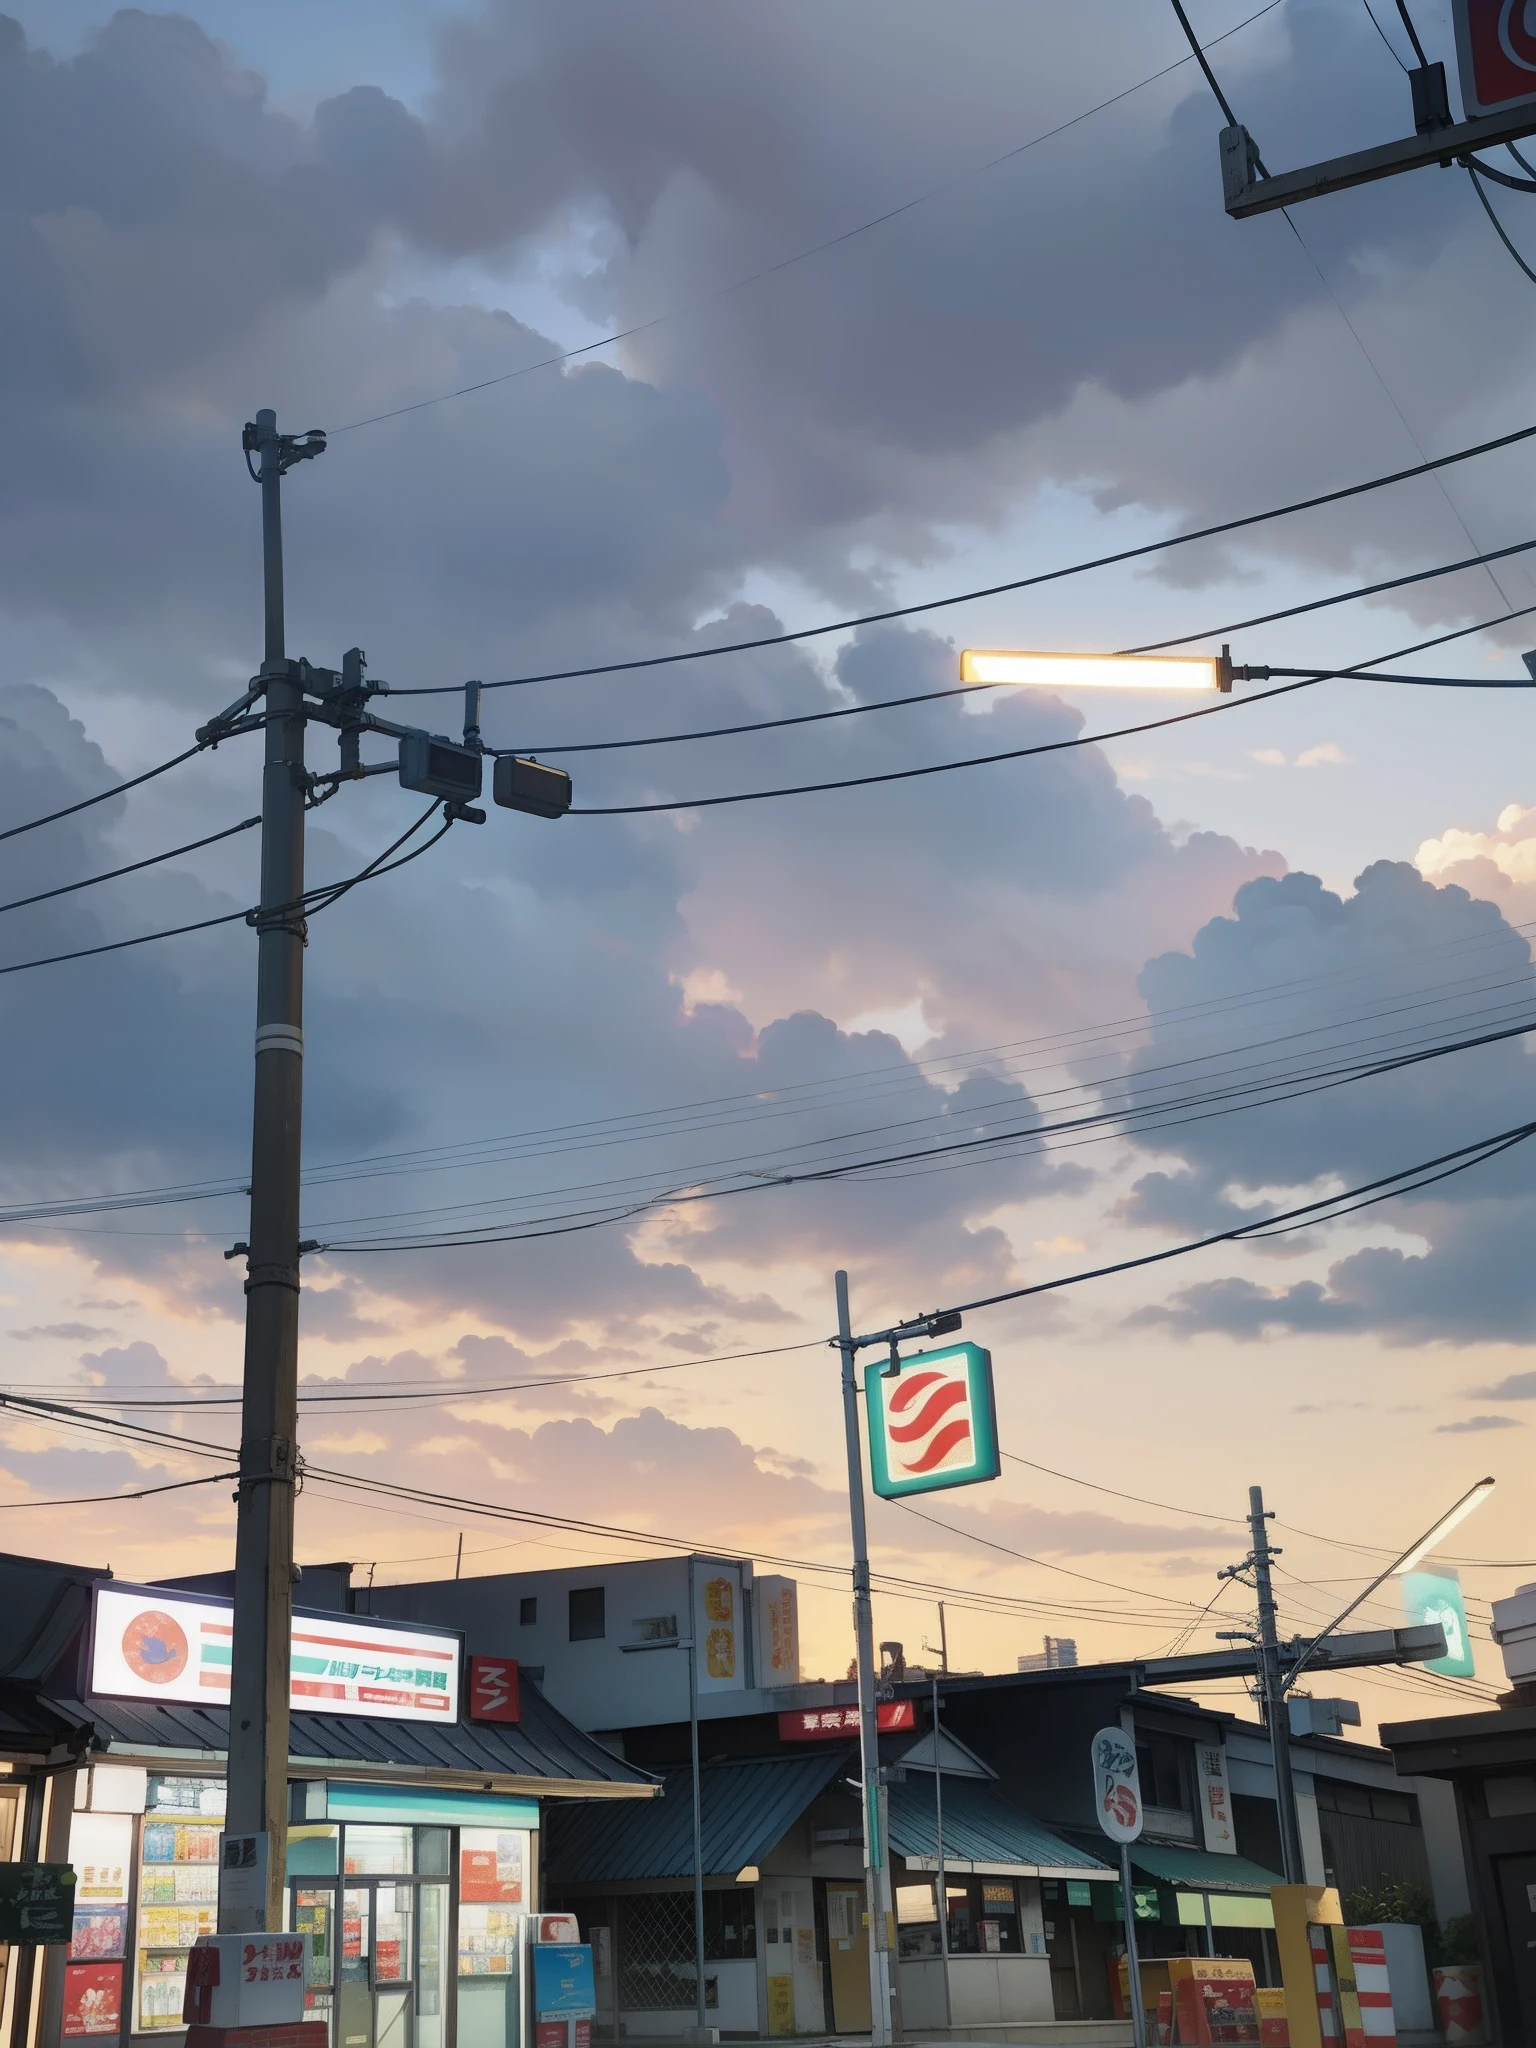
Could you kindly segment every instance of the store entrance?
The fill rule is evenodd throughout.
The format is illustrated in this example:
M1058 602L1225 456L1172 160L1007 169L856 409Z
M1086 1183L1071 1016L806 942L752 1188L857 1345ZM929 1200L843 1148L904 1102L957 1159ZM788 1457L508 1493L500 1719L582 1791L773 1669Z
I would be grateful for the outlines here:
M337 1883L293 1882L291 1925L312 1937L310 2011L319 2018L329 2006L332 2019L332 2048L444 2048L449 1884L394 1876L349 1877Z

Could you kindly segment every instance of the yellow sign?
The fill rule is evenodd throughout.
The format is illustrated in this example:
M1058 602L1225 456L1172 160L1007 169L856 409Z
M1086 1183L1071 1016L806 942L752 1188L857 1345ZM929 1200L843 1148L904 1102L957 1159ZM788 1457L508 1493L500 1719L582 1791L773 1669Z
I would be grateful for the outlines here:
M769 1976L767 1982L768 2029L770 2037L791 2036L795 2031L793 1980L790 1976Z

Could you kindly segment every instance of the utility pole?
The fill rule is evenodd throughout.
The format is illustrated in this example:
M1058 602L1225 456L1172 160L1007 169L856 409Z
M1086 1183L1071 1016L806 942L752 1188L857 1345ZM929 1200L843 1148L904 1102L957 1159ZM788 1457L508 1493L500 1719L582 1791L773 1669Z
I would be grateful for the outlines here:
M265 702L265 735L250 1218L235 1572L226 1825L229 1832L267 1837L266 1929L282 1926L286 1840L294 1511L297 1471L297 1388L303 1019L305 780L303 691L286 658L281 516L281 477L294 462L323 452L323 435L280 436L274 411L264 408L244 433L245 453L258 456L262 504L265 635L261 680Z
M851 1323L847 1273L840 1270L835 1275L853 1560L853 1577L866 1885L870 1938L870 1970L873 2048L887 2048L893 2039L895 1981L889 1945L890 1885L879 1778L878 1726L871 1594L855 1364L856 1352Z
M697 1604L694 1557L688 1559L687 1582L689 1622L687 1642L689 1696L694 1929L696 1990L694 2039L701 2044L715 2038L708 2026L705 1939L698 1673L697 1654L699 1614Z
M1242 1579L1253 1586L1257 1601L1257 1667L1261 1712L1269 1734L1272 1754L1283 1873L1288 1883L1299 1884L1306 1880L1291 1760L1286 1676L1282 1674L1277 1615L1270 1568L1272 1559L1281 1553L1269 1543L1262 1488L1256 1485L1249 1488L1251 1552L1241 1565L1227 1567L1217 1576Z

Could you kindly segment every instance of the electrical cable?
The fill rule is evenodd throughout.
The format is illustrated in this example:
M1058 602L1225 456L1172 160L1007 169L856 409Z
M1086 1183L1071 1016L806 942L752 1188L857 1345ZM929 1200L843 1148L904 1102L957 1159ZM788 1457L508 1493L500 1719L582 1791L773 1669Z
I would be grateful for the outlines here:
M155 1495L227 1481L238 1482L240 1477L238 1469L227 1472L210 1474L181 1481L155 1485L124 1492L63 1498L32 1499L19 1501L0 1501L0 1510L15 1509L50 1508L65 1505L97 1505L140 1500Z
M560 743L532 743L516 748L485 748L490 755L531 755L538 758L652 747L752 734L988 692L1025 687L1003 683L971 684L889 700L877 700L730 726L598 742ZM1536 687L1536 678L1477 678L1405 675L1363 670L1352 672L1358 679L1424 687L1529 690ZM1268 677L1326 679L1333 671L1266 666Z
M1536 284L1536 272L1519 253L1495 211L1484 189L1476 166L1468 159L1466 166L1473 188L1484 211L1507 252L1527 279Z
M1189 20L1181 0L1169 0L1175 15L1193 54L1230 128L1238 125L1237 118L1218 82L1214 72ZM1261 178L1267 178L1269 174L1255 152L1253 162Z
M438 806L434 804L412 827L363 870L339 884L326 884L305 892L301 898L265 909L257 906L130 938L0 967L0 977L32 969L120 951L172 937L242 921L252 921L263 916L277 916L300 910L308 912L326 909L361 882L406 864L405 859L383 869L378 864L415 832ZM444 834L440 832L406 859L413 859L436 843Z
M950 761L799 785L780 786L763 790L625 805L572 806L566 815L596 817L647 815L722 807L810 794L830 793L886 784L1072 750L1174 726L1291 693L1349 672L1339 670L1238 697L1225 697L1221 702L1192 711L1117 729Z
M75 814L142 785L204 751L213 742L200 742L160 765L97 794L35 819L0 832L0 842Z
M1400 482L1411 480L1536 437L1536 424L1499 437L1364 482L1057 568L935 599L838 620L831 623L671 653L557 671L547 671L482 683L487 691L631 672L776 647L914 616L1043 585L1155 555L1192 542L1217 537L1297 513L1348 500ZM391 697L462 696L462 684L426 686L389 686Z
M331 429L330 438L450 402L601 351L714 304L746 288L856 239L1007 163L1084 122L1184 67L1191 59L1182 56L1122 90L982 164L971 167L868 220L673 309L598 340L552 354L511 371ZM1281 0L1268 0L1253 13L1212 39L1210 48L1237 34L1281 4Z
M1361 0L1372 24L1386 49L1400 69L1406 74L1409 68L1405 63L1386 33L1371 4L1371 0Z
M1415 26L1407 4L1407 0L1396 0L1397 9L1408 37L1419 67L1428 68L1429 61Z
M119 868L0 905L0 914L26 907L99 884L111 881L203 848L244 832L260 824L259 814L222 830L155 856L148 857Z
M689 1177L640 1196L642 1207L697 1201L717 1181L749 1174L748 1187L717 1188L717 1194L742 1193L763 1185L789 1185L840 1178L880 1168L975 1152L1023 1142L1033 1146L1064 1133L1099 1132L1100 1138L1125 1136L1132 1130L1164 1130L1207 1117L1173 1112L1206 1111L1214 1117L1245 1108L1270 1107L1354 1081L1394 1073L1432 1059L1527 1035L1536 1028L1536 1015L1527 1014L1517 1023L1457 1038L1398 1048L1379 1057L1232 1084L1224 1074L1219 1089L1193 1092L1171 1101L1152 1100L1128 1109L1112 1102L1098 1110L1062 1116L1051 1122L1040 1119L1030 1103L1032 1120L1019 1127L978 1135L835 1166L789 1163L788 1169L769 1170L741 1162L743 1155L696 1164ZM510 1200L525 1203L612 1190L628 1189L627 1204L641 1175L565 1186L541 1196L500 1197L427 1209L330 1219L305 1226L330 1230L352 1222L387 1221L502 1207ZM813 1153L829 1145L845 1147L917 1124L949 1122L947 1111L811 1141L806 1149ZM483 1222L447 1236L442 1243L480 1242L494 1223ZM592 1210L578 1210L544 1220L593 1215ZM1019 1106L1015 1097L987 1107L1012 1109ZM596 1213L603 1221L610 1203L602 1203ZM726 1169L710 1179L707 1168ZM1222 1109L1208 1109L1212 1103L1226 1104ZM745 1155L748 1160L764 1157L758 1153Z
M643 1544L655 1548L707 1554L730 1554L727 1545L540 1512L470 1499L305 1463L305 1481L393 1501L409 1501L494 1519L592 1537ZM65 1403L0 1395L0 1406L10 1407L34 1420L162 1450L168 1448L206 1458L221 1459L231 1456L230 1448L210 1446L178 1434L131 1423L107 1424ZM985 1596L994 1611L1072 1613L1083 1619L1111 1620L1101 1609L1074 1608L1046 1599L992 1594L980 1596L977 1591L877 1572L874 1579L888 1586L972 1603ZM758 1551L757 1562L846 1578L849 1565ZM1119 1588L1135 1598L1177 1608L1190 1608L1195 1604L1133 1588ZM1145 1617L1132 1615L1125 1618L1140 1626Z
M1484 1156L1492 1156L1536 1134L1536 1122L1528 1122L1334 1195L1196 1240L1087 1271L955 1305L943 1313L967 1313L1156 1264L1222 1243L1237 1243L1263 1229L1310 1213L1318 1223L1333 1220L1322 1213L1356 1197L1412 1179L1452 1161L1463 1161L1456 1171L1466 1171L1482 1163Z
M348 1243L324 1242L317 1248L326 1253L361 1253L383 1251L461 1248L580 1233L632 1218L659 1207L686 1206L781 1186L827 1183L873 1174L877 1169L916 1162L928 1166L933 1160L988 1151L996 1158L999 1145L1033 1143L1060 1130L1078 1130L1125 1122L1124 1112L1113 1110L1051 1126L1037 1122L1022 1129L985 1135L849 1163L806 1167L790 1173L763 1174L747 1168L752 1177L742 1185L712 1187L695 1173L692 1179L626 1201L620 1206L602 1203L596 1211L575 1211L576 1221L569 1220L570 1214L545 1219L545 1227L503 1231L493 1223L480 1223L459 1231L443 1232L430 1238L380 1234ZM1369 1066L1300 1077L1307 1085L1290 1087L1285 1096L1271 1099L1268 1105L1344 1085L1350 1080L1396 1071L1448 1053L1525 1034L1536 1028L1536 1018L1495 1034L1483 1034L1471 1041L1455 1041L1436 1048L1418 1049L1390 1056ZM1160 1129L1232 1113L1231 1106L1197 1115L1167 1117L1150 1127ZM1242 1227L1244 1233L1261 1231L1267 1224L1280 1223L1307 1212L1299 1210L1268 1218L1257 1218ZM1369 1190L1362 1188L1343 1192L1312 1208L1330 1207ZM1388 1179L1399 1179L1441 1165L1439 1158ZM1121 1131L1101 1129L1095 1142L1121 1135ZM1498 1144L1505 1134L1481 1143L1489 1145ZM566 1188L558 1193L580 1193L584 1190ZM1197 1106L1211 1097L1189 1099ZM1188 1102L1171 1105L1177 1109L1190 1107ZM1046 1285L1072 1284L1064 1281Z
M1174 637L1121 651L1127 654L1145 654L1199 639L1206 639L1308 614L1390 591L1413 586L1472 568L1482 567L1536 549L1536 538L1495 550L1484 551L1456 562L1355 588L1351 590L1198 632Z
M1536 193L1536 178L1517 177L1486 164L1473 155L1461 160L1466 167L1473 170L1482 177L1510 190L1525 193Z
M1080 734L1071 738L954 761L816 783L702 798L616 806L573 806L569 815L594 816L636 815L718 807L813 793L825 793L904 780L1065 751L1184 724L1337 679L1352 678L1367 669L1506 623L1512 618L1536 612L1536 604L1469 628L1462 628L1353 665L1315 673L1241 697L1227 695L1219 702L1192 711L1095 734ZM1536 548L1536 540L1521 545ZM1321 600L1324 605L1340 600Z
M914 1507L907 1500L894 1500L889 1503L928 1525L1039 1568L1053 1570L1088 1583L1123 1593L1130 1592L1141 1598L1158 1598L1129 1587L1059 1565L999 1542L974 1530L951 1524ZM1166 1596L1163 1603L1187 1610L1193 1609L1196 1603Z

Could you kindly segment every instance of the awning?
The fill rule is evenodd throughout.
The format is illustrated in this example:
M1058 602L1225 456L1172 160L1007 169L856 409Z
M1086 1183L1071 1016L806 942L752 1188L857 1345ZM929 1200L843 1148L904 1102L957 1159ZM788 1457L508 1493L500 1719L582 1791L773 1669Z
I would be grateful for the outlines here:
M1286 1882L1282 1876L1243 1856L1138 1842L1131 1844L1132 1871L1178 1889L1234 1893L1267 1893L1272 1887Z
M981 1875L1015 1875L1111 1881L1116 1873L1099 1858L1077 1848L998 1795L991 1786L968 1779L951 1781L946 1775L942 1787L944 1864L947 1872ZM889 1792L889 1836L891 1849L904 1858L910 1870L937 1870L938 1834L933 1776L925 1774L891 1785Z
M521 1693L522 1718L517 1724L464 1722L445 1724L304 1712L290 1716L290 1772L296 1777L458 1787L527 1795L651 1801L657 1788L654 1778L615 1756L571 1723L525 1677ZM185 1703L90 1698L80 1703L43 1700L42 1705L90 1727L94 1755L165 1770L193 1762L223 1768L227 1756L229 1708Z
M561 1807L547 1815L546 1866L549 1886L691 1879L693 1868L691 1773L687 1769L666 1774L661 1799L619 1807ZM840 1748L808 1755L708 1765L701 1773L703 1871L708 1875L733 1877L744 1867L762 1862L848 1763L847 1751Z

